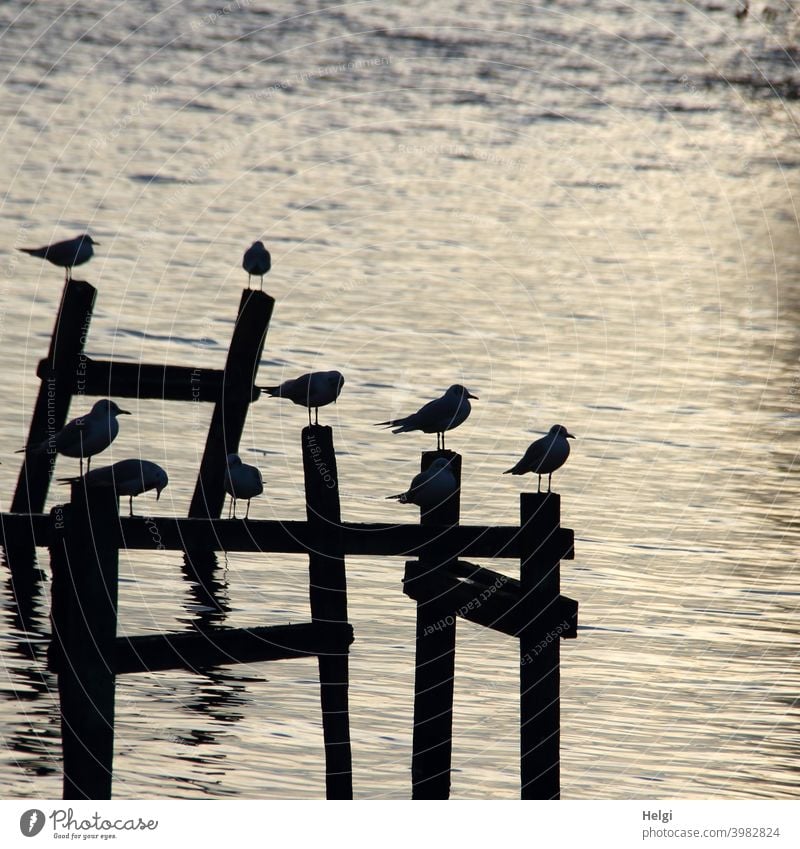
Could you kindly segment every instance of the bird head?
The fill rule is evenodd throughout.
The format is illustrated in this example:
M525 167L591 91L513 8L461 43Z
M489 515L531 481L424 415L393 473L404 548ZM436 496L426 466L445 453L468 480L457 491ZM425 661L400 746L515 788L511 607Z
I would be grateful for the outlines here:
M429 471L436 474L447 469L450 463L449 459L445 457L439 457L430 464Z
M328 376L328 380L332 389L335 389L337 398L340 393L345 382L343 375L338 371L333 371L327 372Z
M165 470L159 467L156 476L157 483L156 488L156 500L159 500L161 492L168 484L168 476Z
M94 414L99 414L116 417L121 414L130 415L130 412L122 409L112 400L107 399L103 399L97 402L96 402L91 411Z
M559 424L555 424L550 429L549 433L554 436L560 436L566 438L576 438L575 436L568 432L567 428Z
M87 234L84 234L79 237L82 242L86 242L92 245L99 245L100 243L93 240L91 236Z
M226 456L228 457L226 458L228 467L239 465L242 463L241 459L238 454L233 453Z
M463 385L455 384L449 387L446 394L455 396L460 398L464 398L478 400L478 396L471 394Z

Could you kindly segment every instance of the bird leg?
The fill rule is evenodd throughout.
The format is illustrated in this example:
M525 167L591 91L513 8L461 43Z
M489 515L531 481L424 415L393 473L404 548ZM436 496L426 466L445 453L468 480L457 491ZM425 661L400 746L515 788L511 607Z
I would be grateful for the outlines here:
M311 418L311 408L309 405L308 410L308 421L310 427L312 423Z
M129 517L133 517L134 513L133 515L132 502L133 496L129 496Z
M231 495L231 500L229 503L229 510L228 519L232 518L231 517L232 508L233 504L233 498Z
M245 519L248 519L249 517L249 513L250 503L251 499L248 499L247 502L246 514Z
M318 407L315 407L315 425L318 425Z
M260 278L260 291L263 291L263 275L261 275Z
M444 451L445 449L445 433L446 432L442 431L441 438L442 443L441 450Z
M87 459L87 474L88 474L90 470L91 461L91 457L90 455Z
M537 493L540 493L541 491L541 475L538 475L538 480Z
M552 473L550 473L548 477L548 493L552 492L551 491L551 485Z

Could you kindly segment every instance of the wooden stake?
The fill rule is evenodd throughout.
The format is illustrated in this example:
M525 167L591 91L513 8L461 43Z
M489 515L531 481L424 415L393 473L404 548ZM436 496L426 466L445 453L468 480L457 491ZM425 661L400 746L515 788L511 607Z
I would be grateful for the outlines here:
M560 559L564 555L563 538L559 532L560 518L560 496L553 493L522 493L521 498L521 604L527 612L527 623L520 636L520 676L521 798L543 800L558 799L560 795L560 621L562 607L560 601Z
M114 654L117 614L118 558L118 505L113 489L86 488L81 480L73 485L70 505L55 507L52 513L53 533L51 553L53 571L52 638L50 664L58 674L64 771L63 799L107 799L111 798L114 733Z
M189 511L189 517L216 518L220 516L225 497L224 482L227 454L237 453L251 400L258 367L275 301L264 292L246 289L242 292L237 319L229 349L224 372L220 401L215 405L198 478Z
M452 721L456 628L454 610L450 603L433 598L417 604L415 691L412 766L412 799L449 799L452 744ZM450 461L450 469L458 484L455 494L446 502L427 512L422 512L421 525L449 526L458 524L460 511L461 456L449 451L423 452L421 466L423 472L438 458L443 457ZM434 555L423 555L408 575L412 584L416 578L423 582L427 573L453 561L442 561Z
M348 618L345 562L344 558L337 467L331 427L312 425L302 429L302 446L308 527L317 549L309 553L310 601L312 622L345 625ZM326 794L328 799L352 799L352 763L349 722L349 669L347 648L332 646L318 657L326 764Z

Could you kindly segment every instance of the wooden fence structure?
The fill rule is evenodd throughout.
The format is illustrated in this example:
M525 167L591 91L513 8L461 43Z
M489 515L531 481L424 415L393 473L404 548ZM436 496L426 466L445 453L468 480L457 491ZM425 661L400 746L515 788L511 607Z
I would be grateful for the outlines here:
M213 402L215 406L188 518L122 516L114 491L88 488L81 479L72 485L70 502L43 513L55 455L29 453L23 462L11 512L0 514L4 547L13 576L30 567L34 546L49 547L52 570L52 637L48 665L57 675L61 711L65 799L100 799L112 797L115 680L117 675L178 669L197 671L220 665L314 657L318 659L327 799L347 799L353 796L348 699L348 654L355 635L347 613L346 557L407 557L403 592L417 604L412 787L413 799L447 799L450 792L454 668L457 618L518 638L520 658L520 751L522 799L556 799L560 793L560 639L576 637L578 604L560 594L560 560L573 558L573 531L560 527L560 497L553 493L521 494L519 526L460 526L461 456L448 451L424 452L421 469L446 456L459 485L451 499L422 515L419 525L342 522L336 457L331 427L309 425L301 433L307 521L220 519L226 454L237 452L249 405L260 396L255 380L274 303L264 292L244 289L224 370L94 361L83 353L96 291L87 282L67 282L48 355L38 368L42 383L30 428L29 444L45 441L65 423L70 401L75 394ZM119 550L177 550L208 565L217 551L308 554L311 622L250 628L204 627L188 632L118 638L116 634ZM473 564L465 558L509 558L520 561L519 580Z

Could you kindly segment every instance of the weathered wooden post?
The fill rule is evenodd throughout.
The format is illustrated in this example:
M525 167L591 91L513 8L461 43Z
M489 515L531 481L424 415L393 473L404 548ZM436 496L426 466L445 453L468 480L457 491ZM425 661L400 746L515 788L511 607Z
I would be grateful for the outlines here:
M29 446L41 444L58 432L66 422L73 394L82 392L82 366L80 358L84 348L97 290L87 282L72 280L65 284L46 360L40 361L37 373L41 382L30 425L27 442ZM44 509L56 455L54 451L44 450L25 453L10 509L12 513L41 513ZM18 535L15 539L5 540L6 552L10 567L21 566L31 567L34 561L34 540Z
M520 635L520 679L521 799L559 799L560 793L560 622L563 617L560 599L560 559L567 554L560 530L560 496L554 493L522 493L521 498L521 577L521 594L520 605L526 613L526 623Z
M50 668L58 674L64 771L63 799L107 799L111 798L114 732L114 653L116 636L119 538L118 502L113 489L86 488L82 480L72 484L71 504L55 507L51 513L52 527L51 556L53 572L52 599L52 622L53 638L50 651Z
M429 597L417 605L414 719L412 763L412 799L449 799L452 744L452 722L456 631L456 618L451 602ZM444 451L423 452L420 469L425 470L437 459L443 457L449 460L449 467L457 482L457 490L451 498L421 515L421 525L451 526L459 523L460 507L461 457L456 452ZM429 571L448 566L455 558L443 559L429 552L420 557L414 568L407 568L407 581L423 580Z
M253 387L275 301L266 292L244 289L242 295L224 371L221 398L216 404L212 416L198 478L189 511L189 516L195 518L219 518L225 500L224 481L227 454L237 453L250 403L258 397L259 391Z
M302 447L309 537L316 548L309 553L310 602L312 622L344 625L348 622L346 578L337 468L331 427L312 425L302 429ZM326 760L326 794L328 799L352 799L352 763L349 722L349 664L347 647L318 655L324 740Z

